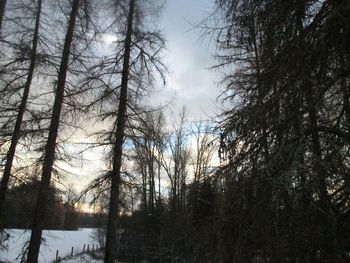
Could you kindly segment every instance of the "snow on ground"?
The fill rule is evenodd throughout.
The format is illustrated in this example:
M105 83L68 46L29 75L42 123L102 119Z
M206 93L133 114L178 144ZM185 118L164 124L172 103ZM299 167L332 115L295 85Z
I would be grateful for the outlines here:
M100 263L104 261L102 260L98 260L91 257L90 255L84 254L71 259L63 260L62 263Z
M74 253L82 251L84 244L89 245L91 250L93 244L95 248L98 244L97 241L93 239L95 229L80 229L76 231L56 231L58 230L43 231L43 238L45 239L45 243L41 245L39 259L39 263L47 263L51 262L55 259L57 249L59 252L59 256L63 257L71 253L71 248L74 247ZM11 262L20 262L20 256L24 246L28 241L30 237L30 231L26 230L15 229L7 230L11 237L7 244L9 249L5 250L0 250L0 261ZM83 261L72 261L75 262L85 262ZM92 261L87 261L90 262L96 262Z

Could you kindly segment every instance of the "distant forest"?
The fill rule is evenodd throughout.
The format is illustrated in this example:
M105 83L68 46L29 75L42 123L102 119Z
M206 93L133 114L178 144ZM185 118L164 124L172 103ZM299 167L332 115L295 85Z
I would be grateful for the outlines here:
M49 189L49 195L47 203L47 212L49 216L45 222L44 229L57 230L76 230L79 228L102 228L106 222L106 217L103 213L98 211L94 212L83 212L76 203L77 195L69 191L63 191L51 186ZM16 184L9 189L4 204L4 211L6 211L2 216L2 227L6 228L23 229L30 229L32 225L32 213L35 207L36 199L40 185L40 180L33 178L29 178L28 182Z
M164 86L171 71L165 61L166 39L158 25L164 2L153 0L69 0L0 0L0 153L0 245L6 246L6 228L31 228L26 259L28 263L37 263L43 229L75 229L79 227L100 227L105 263L117 262L121 228L124 232L124 243L137 244L138 252L151 255L160 262L267 262L311 263L324 262L350 262L350 0L215 0L213 10L195 26L200 39L215 45L215 64L211 69L220 76L219 90L220 114L209 120L189 120L186 108L172 114L172 105L165 101L152 101L151 93ZM75 177L73 165L86 167L87 172L98 164L100 173L94 174L82 193L66 182ZM100 162L93 163L83 159L88 153L103 156ZM85 202L95 207L96 215L89 214L80 207Z

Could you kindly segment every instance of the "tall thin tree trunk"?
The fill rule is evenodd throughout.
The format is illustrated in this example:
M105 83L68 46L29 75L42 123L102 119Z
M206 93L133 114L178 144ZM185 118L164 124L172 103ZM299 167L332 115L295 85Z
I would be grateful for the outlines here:
M2 35L2 26L3 18L5 13L6 3L7 5L7 0L1 0L0 7L0 38Z
M117 120L117 129L115 137L113 169L111 177L111 187L109 209L107 232L106 239L105 256L104 263L114 263L116 259L117 239L116 233L117 229L117 217L119 201L120 173L122 160L124 133L126 119L127 103L128 82L129 72L129 68L133 27L133 23L135 0L130 0L129 5L129 11L126 36L125 41L123 66L122 75L120 96Z
M147 192L147 173L146 168L145 170L142 164L141 165L142 181L142 185L143 193L142 193L144 205L144 210L145 214L148 214L148 209Z
M21 103L19 107L19 111L16 120L15 127L13 132L9 149L7 153L6 161L3 175L0 188L0 220L2 216L2 211L3 205L8 187L9 180L11 175L11 171L15 154L16 148L21 135L20 132L24 114L26 109L26 106L31 85L35 68L36 61L37 57L37 47L39 38L39 34L40 20L42 0L38 0L38 6L36 16L34 33L33 38L31 55L29 69L23 92ZM6 0L1 3L1 8L6 4ZM3 9L1 9L1 14L3 13Z
M38 258L42 233L45 221L49 187L50 183L55 153L56 143L60 119L61 110L63 102L66 78L68 67L71 46L72 42L76 19L79 7L79 0L73 0L72 5L67 32L66 34L63 52L59 72L56 92L48 138L45 149L43 168L39 192L36 204L28 253L27 262L30 263L38 263Z
M312 92L312 87L305 87L306 96L305 96L308 109L309 117L309 122L311 133L311 143L313 158L313 167L317 174L318 188L321 202L330 210L326 212L330 212L331 204L327 191L326 182L326 172L323 164L322 163L322 153L319 134L317 130L317 125L318 119L316 111L315 104L312 98L313 90Z
M314 100L312 98L313 91L311 86L307 86L305 90L306 94L306 100L309 116L309 122L311 133L311 141L312 163L313 169L316 173L317 178L316 179L320 203L319 207L324 215L324 219L325 221L321 227L324 227L325 231L322 231L322 235L320 239L321 249L321 253L325 254L320 256L329 255L333 256L335 251L333 250L337 247L336 242L336 237L334 231L336 222L333 208L331 199L328 193L326 180L327 176L327 171L325 166L322 161L322 154L320 137L317 128L318 122L318 118Z
M343 108L345 115L345 122L347 127L350 127L350 88L345 77L343 75L341 78L341 87L343 94ZM340 56L340 68L344 70L348 67L346 67L346 62L345 62L347 46L345 42L344 44L344 48Z
M154 205L155 193L154 168L154 162L153 158L154 154L152 150L149 150L148 153L149 156L148 161L149 176L150 194L150 201L149 199L150 207L150 211L153 216L154 212ZM149 147L152 147L150 144Z
M161 200L161 175L160 171L161 169L161 165L160 160L157 160L157 164L158 176L158 201L160 206Z
M262 107L263 105L263 101L264 93L263 88L264 88L260 64L260 57L258 49L258 45L255 26L255 22L253 22L253 27L251 30L252 37L253 41L252 41L254 49L254 57L255 59L257 79L256 78L259 97L259 106ZM263 153L266 169L267 167L266 171L268 172L269 158L270 160L269 153L269 148L267 132L267 125L265 116L263 117L261 121L262 121L262 139Z
M302 105L304 100L304 95L297 92L291 91L291 99L294 109L293 111L295 116L293 121L292 128L296 138L298 138L297 144L298 144L297 148L296 159L295 159L297 166L296 170L300 183L299 192L300 190L300 211L295 210L298 213L294 213L294 216L290 216L289 220L293 221L296 229L289 234L293 235L301 230L301 222L308 222L304 224L312 224L310 220L309 211L310 207L310 193L307 184L307 175L305 165L305 132L303 124L306 120L301 110ZM296 261L298 256L303 258L307 258L311 253L308 248L312 247L313 244L308 244L304 237L309 235L308 231L303 231L300 237L292 239L295 243L290 243L289 248L290 257L292 262Z

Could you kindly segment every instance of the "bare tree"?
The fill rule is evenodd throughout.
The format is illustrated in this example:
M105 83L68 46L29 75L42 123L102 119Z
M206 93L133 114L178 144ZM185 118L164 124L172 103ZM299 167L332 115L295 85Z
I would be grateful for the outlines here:
M171 209L174 214L178 213L184 207L185 201L186 182L187 176L187 167L189 159L189 151L187 143L188 136L185 125L186 125L186 111L184 107L179 114L179 118L178 123L173 124L174 126L174 131L169 134L166 142L166 146L169 151L169 156L162 152L162 165L169 179L171 188L170 199L171 205Z
M25 83L21 101L14 129L11 140L9 149L7 153L4 171L3 176L1 181L0 192L0 219L1 217L3 204L8 186L9 181L11 174L11 169L12 167L16 149L21 133L21 129L23 118L26 108L26 106L35 68L37 57L37 48L39 40L39 36L40 18L41 12L42 0L38 0L37 7L34 31L32 45L30 61L27 78Z
M192 158L192 165L194 168L194 174L193 183L200 182L204 177L208 175L212 172L210 168L216 166L213 162L214 157L218 150L217 143L217 139L212 130L208 125L207 127L203 121L198 121L194 126L192 133L195 140L194 147L194 155Z
M140 99L152 89L154 80L154 73L159 73L162 78L164 67L161 61L161 54L165 43L159 31L149 27L143 16L151 14L152 5L147 1L129 0L131 1L118 1L114 11L119 17L108 27L114 29L109 33L117 35L117 39L113 44L114 48L113 55L104 57L99 65L90 68L91 76L87 78L85 83L91 86L95 100L88 104L87 109L96 108L99 114L94 119L109 124L110 128L97 132L99 140L97 144L111 147L110 155L112 171L108 173L110 181L110 207L109 211L105 253L105 262L113 262L116 257L116 237L117 219L121 200L120 191L122 183L122 175L128 174L122 170L123 150L123 144L134 127L134 122L141 116L142 108Z
M111 190L109 208L108 222L106 238L105 258L104 263L113 263L116 259L117 237L116 238L117 226L117 216L119 200L120 176L122 161L123 146L124 134L126 119L128 88L128 84L130 60L130 56L132 40L135 0L130 0L129 5L129 12L127 22L127 28L125 40L124 55L122 74L120 97L117 120L117 124L115 138L115 143L113 153L113 167L111 175Z
M28 263L34 263L38 262L38 258L41 241L42 230L46 216L46 206L48 195L48 191L50 183L53 164L55 155L56 141L57 137L61 111L64 95L66 78L69 62L70 51L73 38L74 29L79 7L79 0L74 0L72 3L72 7L69 20L65 41L57 83L55 100L52 115L48 139L46 144L41 183L35 210L31 236L29 246L27 260Z
M223 234L227 255L223 255L223 262L247 261L254 252L249 240L260 240L256 243L265 256L281 262L289 257L290 262L327 260L344 257L341 252L348 237L339 233L341 228L348 228L348 224L339 225L340 218L348 217L349 210L343 206L350 199L347 188L349 165L343 157L349 152L348 142L343 133L347 128L348 94L344 86L344 77L349 75L348 67L344 63L344 55L348 57L349 48L343 45L350 34L343 16L350 6L341 2L335 4L308 0L296 2L221 0L216 3L220 11L216 21L219 26L217 42L221 51L218 57L218 68L235 64L235 70L229 70L224 79L225 89L224 98L232 103L232 108L224 112L222 123L224 144L229 156L229 163L222 169L228 190L225 194L228 200ZM241 229L230 245L227 233ZM334 19L328 19L324 16L329 12L334 12ZM246 225L245 217L254 219L254 223ZM317 234L317 243L310 242ZM238 248L233 254L232 246ZM280 243L286 244L282 250Z
M165 119L162 111L157 111L153 112L146 112L143 120L135 130L134 135L130 136L133 143L133 150L135 154L133 158L137 172L141 174L142 182L141 190L142 192L142 202L145 214L154 215L156 204L161 203L161 173L162 165L161 155L164 150L166 133L165 128Z

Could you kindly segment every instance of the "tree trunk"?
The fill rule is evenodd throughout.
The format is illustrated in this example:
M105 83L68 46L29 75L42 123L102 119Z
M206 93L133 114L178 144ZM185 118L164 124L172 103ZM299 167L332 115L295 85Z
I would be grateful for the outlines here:
M293 106L293 115L294 115L292 127L294 136L298 139L296 143L298 144L297 147L295 159L297 166L296 171L300 182L299 191L301 197L297 198L299 205L299 209L294 208L294 215L289 217L289 220L295 225L294 230L290 232L290 235L296 236L297 234L298 238L294 238L294 244L290 244L289 247L290 258L296 262L298 257L306 258L312 254L310 251L314 244L307 241L309 236L312 235L309 229L303 229L302 225L313 225L310 216L310 207L311 195L308 184L307 170L305 166L305 131L303 123L307 122L301 110L304 99L305 96L296 92L291 91L291 102Z
M318 122L318 118L316 110L315 103L312 97L313 92L311 86L306 87L306 88L306 101L308 110L309 118L309 122L311 133L311 141L312 163L313 169L316 173L317 179L316 177L317 186L319 197L319 208L323 215L322 225L320 227L324 229L322 232L320 239L321 253L322 253L333 256L335 251L334 252L336 240L335 234L333 230L335 226L335 217L331 200L328 194L326 179L327 177L327 171L325 166L322 161L322 152L319 134L317 130ZM320 256L323 257L323 254Z
M2 26L3 18L5 13L6 3L7 5L7 0L1 0L0 7L0 38L2 35Z
M350 127L350 88L348 84L345 76L342 76L341 79L341 87L343 94L343 109L345 113L345 127ZM345 70L347 68L346 65L345 59L346 57L346 48L347 46L345 42L344 44L344 51L341 53L340 58L340 65L341 69Z
M157 159L157 163L158 179L158 202L160 207L161 201L161 174L160 169L161 171L161 165L160 160Z
M144 210L145 214L148 214L148 209L147 192L147 172L145 168L144 169L143 164L141 164L142 181L142 185L143 193L142 193L144 205Z
M69 60L70 50L72 42L74 29L79 6L79 0L73 0L72 5L67 32L66 34L63 52L59 72L56 92L48 138L46 144L41 182L35 210L30 241L29 245L27 263L37 263L41 240L42 230L44 226L46 214L46 207L51 176L55 153L56 143L60 119L60 115L64 96L64 92Z
M106 239L105 256L104 263L114 263L116 259L117 239L116 233L117 229L117 217L119 201L120 173L122 160L124 133L126 119L127 101L128 82L132 35L135 0L130 0L129 5L129 11L127 29L125 41L123 66L122 75L120 96L117 120L117 129L115 137L113 169L111 176L111 186L109 210L107 232Z
M317 174L318 189L320 197L321 202L330 210L326 212L330 212L331 204L327 191L326 182L326 172L324 166L322 162L322 153L319 134L317 130L317 125L318 119L317 115L314 101L312 98L312 87L306 87L305 89L306 93L306 97L305 95L308 110L309 118L309 122L311 133L311 145L313 157L313 167Z
M31 55L29 69L23 92L21 103L19 107L19 111L16 120L15 127L13 132L9 149L7 153L6 161L3 175L0 188L0 220L2 216L2 210L7 190L14 158L17 144L20 138L20 134L23 118L26 108L29 93L34 73L37 56L37 47L39 38L39 34L40 20L42 0L38 0L38 7L36 16L34 33L33 38ZM6 1L1 2L1 8L0 15L3 15L3 9ZM1 19L0 21L0 28L1 26Z
M154 206L155 193L155 189L154 170L154 159L153 161L154 155L153 150L149 149L148 150L148 160L149 178L149 183L150 191L149 204L150 212L153 216L154 212ZM151 142L148 147L151 148Z

